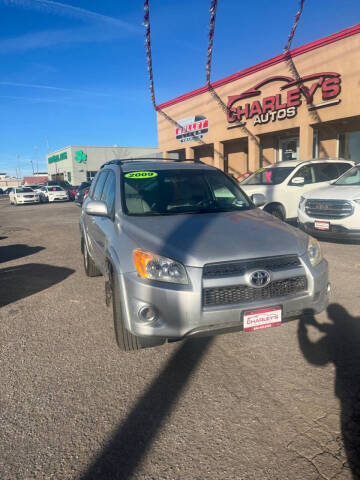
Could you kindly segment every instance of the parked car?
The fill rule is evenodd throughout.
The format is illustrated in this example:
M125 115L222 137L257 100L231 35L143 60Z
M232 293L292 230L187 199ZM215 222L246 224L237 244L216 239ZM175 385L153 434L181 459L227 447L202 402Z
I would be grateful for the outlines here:
M3 195L4 193L3 189L1 187L0 189L0 195Z
M7 195L11 194L10 193L14 187L9 187L5 189L4 193Z
M55 186L45 186L41 188L40 200L44 203L48 202L67 201L69 200L68 193L61 187L57 185L53 185Z
M59 186L63 188L68 194L69 200L74 201L77 190L78 187L71 185L69 182L65 181L49 181L45 184L48 186Z
M337 178L354 165L352 161L328 159L315 159L301 162L294 160L281 162L259 169L240 183L241 188L249 195L257 193L262 193L266 199L264 210L283 220L296 219L298 206L301 196L305 193L321 186L329 185L331 181Z
M84 197L88 194L90 186L91 186L91 182L82 182L80 186L78 188L75 197L75 201L80 207L83 203Z
M337 238L342 239L351 238L360 239L360 165L356 165L345 173L338 179L326 187L312 191L302 196L300 202L298 210L298 219L300 227L305 231L320 237Z
M323 256L318 242L301 231L256 208L265 201L263 195L255 194L251 201L239 187L238 183L216 168L201 163L157 160L119 160L106 163L97 174L83 206L80 221L81 242L85 271L89 277L104 274L107 303L112 299L115 333L119 347L126 351L144 348L197 335L208 335L238 330L246 332L274 327L301 315L306 308L320 313L327 305L329 288L327 263Z
M40 199L38 194L31 189L33 188L27 187L13 187L9 193L9 196L10 204L18 205L22 204L33 203L39 203Z

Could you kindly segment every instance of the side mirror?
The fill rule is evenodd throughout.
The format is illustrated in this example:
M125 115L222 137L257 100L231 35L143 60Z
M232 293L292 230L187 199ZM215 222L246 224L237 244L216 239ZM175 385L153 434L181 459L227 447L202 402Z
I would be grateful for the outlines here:
M298 185L299 185L299 186L304 184L305 182L305 181L304 177L295 177L291 180L291 184Z
M105 202L101 201L90 200L90 201L86 203L85 208L85 213L89 215L103 217L107 217L109 216L107 206Z
M251 194L251 199L255 206L256 207L260 207L266 204L266 199L264 195L262 194L253 194L252 196Z

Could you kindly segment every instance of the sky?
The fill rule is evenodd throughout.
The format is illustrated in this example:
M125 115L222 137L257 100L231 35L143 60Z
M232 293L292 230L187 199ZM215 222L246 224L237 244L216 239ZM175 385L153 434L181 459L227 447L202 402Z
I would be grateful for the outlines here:
M0 0L0 171L13 176L18 168L23 176L31 174L33 165L35 170L46 171L46 154L69 145L157 146L156 116L150 98L144 43L143 0L69 0L62 2L47 0ZM150 14L156 103L161 103L204 85L206 80L205 70L210 0L150 0ZM212 81L220 79L283 52L299 4L299 0L258 0L252 3L241 0L219 0L217 14L212 69ZM328 35L360 22L360 0L306 0L304 10L292 46L292 48Z

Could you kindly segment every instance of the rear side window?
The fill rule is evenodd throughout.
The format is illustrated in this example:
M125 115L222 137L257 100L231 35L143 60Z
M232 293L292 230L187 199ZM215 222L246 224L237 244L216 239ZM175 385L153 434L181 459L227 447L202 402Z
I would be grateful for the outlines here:
M315 170L316 182L324 182L336 179L340 176L339 167L342 164L334 163L321 163L319 164L315 164L314 166Z
M105 171L101 173L97 180L94 191L93 196L93 200L100 200L103 189L104 184L107 176L107 172Z
M343 163L339 163L338 165L337 163L339 175L340 176L347 171L352 167L350 164Z

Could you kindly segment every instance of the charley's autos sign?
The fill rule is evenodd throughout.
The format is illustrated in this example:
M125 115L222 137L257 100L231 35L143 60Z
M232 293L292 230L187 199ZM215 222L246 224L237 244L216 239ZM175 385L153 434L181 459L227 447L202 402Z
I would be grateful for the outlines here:
M180 120L177 122L177 126L175 130L175 135L176 139L182 142L201 140L205 134L207 134L209 130L209 123L207 118L201 115L197 115L195 116Z
M323 73L317 73L296 79L285 76L274 76L266 79L239 95L235 95L229 96L227 104L228 110L227 119L229 123L240 122L251 119L254 125L267 123L294 117L296 116L298 107L304 103L307 105L309 110L325 107L339 103L341 99L336 99L340 93L341 89L341 83L340 74L333 72L327 72ZM261 88L265 85L273 82L283 82L279 92L267 97L249 102L245 102L245 99L261 95ZM320 103L314 104L316 98Z

